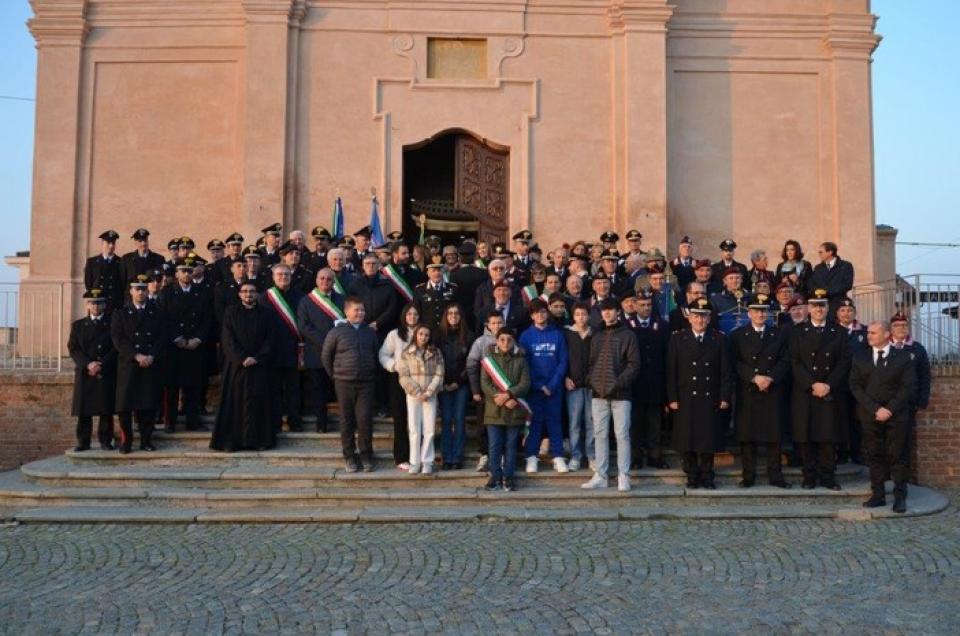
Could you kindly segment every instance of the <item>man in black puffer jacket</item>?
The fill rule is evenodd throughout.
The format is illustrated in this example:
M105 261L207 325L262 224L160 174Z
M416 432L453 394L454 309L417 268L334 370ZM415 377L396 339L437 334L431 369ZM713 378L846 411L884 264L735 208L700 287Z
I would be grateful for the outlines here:
M345 299L344 307L347 323L336 326L329 332L324 342L321 357L322 364L334 383L340 410L341 444L347 472L356 472L362 465L367 473L375 469L372 445L372 426L375 389L375 372L378 366L378 345L377 334L364 321L365 312L363 300L354 296ZM356 453L359 446L359 459Z
M592 390L592 414L594 427L596 459L593 478L581 486L586 489L606 488L608 479L609 431L611 416L617 441L618 463L618 491L630 491L630 435L632 384L640 369L640 358L636 335L619 321L619 303L610 296L600 302L600 311L604 326L592 337L590 357L590 376L589 383Z

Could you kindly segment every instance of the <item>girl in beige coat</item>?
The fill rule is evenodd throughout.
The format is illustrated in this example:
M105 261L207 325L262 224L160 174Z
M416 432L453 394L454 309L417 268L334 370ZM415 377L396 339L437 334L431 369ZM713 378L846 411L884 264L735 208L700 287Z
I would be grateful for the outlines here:
M434 456L434 441L437 410L437 394L442 385L444 374L444 362L440 351L430 343L432 334L429 326L419 325L414 329L410 344L405 347L396 361L396 369L399 376L399 382L406 394L408 432L410 451L410 474L424 473L429 474L433 472Z

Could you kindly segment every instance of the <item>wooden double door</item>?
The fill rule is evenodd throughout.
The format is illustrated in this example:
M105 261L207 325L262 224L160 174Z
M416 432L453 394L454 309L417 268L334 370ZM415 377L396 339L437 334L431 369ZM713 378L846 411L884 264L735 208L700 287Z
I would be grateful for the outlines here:
M509 152L493 149L470 135L457 135L455 146L455 168L454 201L455 209L473 215L479 222L478 239L489 243L506 242L509 223Z

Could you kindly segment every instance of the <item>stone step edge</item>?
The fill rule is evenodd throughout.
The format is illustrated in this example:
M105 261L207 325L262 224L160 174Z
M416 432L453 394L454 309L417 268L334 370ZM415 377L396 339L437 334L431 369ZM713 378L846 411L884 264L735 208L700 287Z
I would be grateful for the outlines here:
M864 509L857 504L840 506L802 505L679 507L671 509L630 506L615 508L588 508L570 509L485 506L447 508L378 506L358 508L313 509L217 510L202 508L184 509L77 507L40 507L0 511L0 520L23 524L87 524L92 523L139 524L266 523L412 523L435 522L543 522L598 521L612 522L674 520L703 520L832 519L848 521L865 521L916 517L934 514L948 508L949 500L943 494L921 487L914 487L909 498L906 514L894 514L889 508Z
M625 499L697 499L704 500L811 499L834 500L853 497L865 498L870 492L867 482L845 484L844 490L834 491L821 488L812 490L794 489L784 490L769 486L757 486L747 489L722 485L715 490L694 489L668 484L634 487L628 492L622 493L612 486L605 489L587 490L576 487L539 487L521 483L521 488L514 493L488 492L480 486L466 486L444 489L401 488L381 489L339 487L335 488L215 489L193 488L117 486L111 487L55 487L45 488L29 483L10 484L0 488L0 500L44 499L91 500L126 502L149 500L176 501L270 501L297 500L338 501L355 499L373 501L471 501L496 500L505 496L511 500L552 501L591 501Z

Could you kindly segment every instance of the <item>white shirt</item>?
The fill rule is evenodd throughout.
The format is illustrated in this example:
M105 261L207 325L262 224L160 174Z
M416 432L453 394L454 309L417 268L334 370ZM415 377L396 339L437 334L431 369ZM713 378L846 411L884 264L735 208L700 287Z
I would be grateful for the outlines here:
M878 357L881 352L886 360L889 357L890 347L889 343L881 349L873 348L873 360L875 367L878 360Z
M833 257L833 258L826 262L826 267L827 265L828 269L832 270L832 269L836 263L837 259L837 257Z

